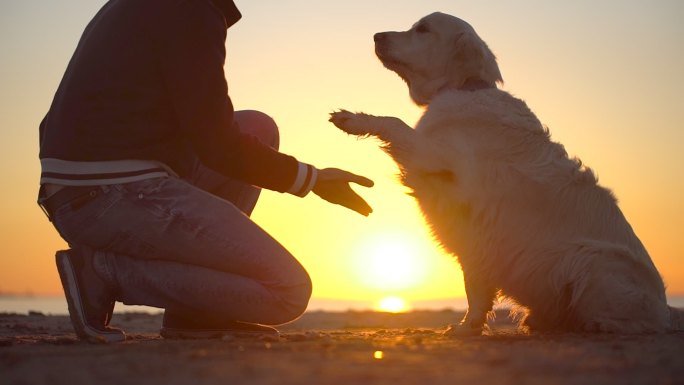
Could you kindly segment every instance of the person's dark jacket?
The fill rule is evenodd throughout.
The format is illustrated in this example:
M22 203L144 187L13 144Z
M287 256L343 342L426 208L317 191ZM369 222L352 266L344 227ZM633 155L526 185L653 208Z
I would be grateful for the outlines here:
M297 176L299 162L295 158L279 153L250 136L241 134L233 122L233 107L230 99L224 73L226 30L242 17L231 0L109 0L87 26L71 60L48 113L40 126L40 157L82 162L140 159L162 162L182 176L189 151L194 152L205 165L223 174L259 186L282 192L287 191Z

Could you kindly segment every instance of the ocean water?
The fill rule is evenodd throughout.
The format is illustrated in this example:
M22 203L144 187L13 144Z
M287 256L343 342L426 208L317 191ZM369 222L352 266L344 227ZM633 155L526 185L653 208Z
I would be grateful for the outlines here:
M26 314L30 312L38 312L53 315L64 315L68 314L67 304L65 298L60 296L0 296L0 313L13 313ZM352 310L359 311L375 309L374 303L370 301L355 301L331 299L312 298L306 311L343 311ZM433 310L437 311L446 309L459 310L465 310L468 302L463 298L417 301L409 304L409 310ZM162 309L143 306L134 306L117 303L114 312L140 312L153 314L160 313ZM668 296L668 305L684 309L684 295Z

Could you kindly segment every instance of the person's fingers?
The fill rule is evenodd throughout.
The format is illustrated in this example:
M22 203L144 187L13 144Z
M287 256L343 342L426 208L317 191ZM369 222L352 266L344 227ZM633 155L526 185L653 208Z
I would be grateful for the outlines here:
M331 203L337 204L357 212L367 217L372 211L372 209L368 203L355 192L344 178L343 178L324 181L321 181L314 186L313 192L325 200Z
M320 170L321 174L321 178L332 180L332 179L341 180L358 184L365 187L371 187L375 184L372 180L362 176L340 169L330 168L328 169Z
M371 179L345 171L347 175L347 181L355 183L365 187L371 187L375 184L374 183Z
M369 204L362 198L352 190L349 188L349 195L345 201L348 204L347 207L367 217L373 211Z
M367 217L373 210L367 202L351 188L350 183L354 183L367 187L372 187L375 183L368 178L343 170L335 168L320 169L318 175L318 179L312 191L322 198L332 203L340 205L357 212Z

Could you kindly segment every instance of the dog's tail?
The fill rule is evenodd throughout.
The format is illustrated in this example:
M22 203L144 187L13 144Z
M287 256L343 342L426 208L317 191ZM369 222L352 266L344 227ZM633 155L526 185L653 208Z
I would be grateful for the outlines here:
M684 331L684 310L679 309L669 306L668 306L670 313L670 318L671 330L676 331Z

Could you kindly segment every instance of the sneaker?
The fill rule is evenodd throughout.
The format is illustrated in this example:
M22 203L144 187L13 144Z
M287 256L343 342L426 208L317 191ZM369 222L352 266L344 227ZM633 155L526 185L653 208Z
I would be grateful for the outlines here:
M95 343L107 343L125 341L125 335L120 329L108 327L114 309L114 296L111 290L107 285L97 274L94 270L92 264L93 251L87 248L82 248L56 252L56 262L61 281L67 301L71 321L76 333L79 338Z
M257 324L234 321L201 321L187 317L174 315L170 315L168 311L164 315L163 324L159 334L166 339L216 339L228 336L239 338L255 338L264 337L279 338L280 335L277 329L271 327Z

